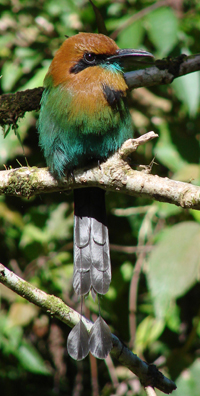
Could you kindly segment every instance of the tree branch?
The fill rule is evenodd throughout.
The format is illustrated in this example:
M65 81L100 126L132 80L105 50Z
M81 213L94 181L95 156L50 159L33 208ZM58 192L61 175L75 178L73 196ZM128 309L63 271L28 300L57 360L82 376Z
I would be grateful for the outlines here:
M175 78L200 70L200 54L190 56L182 55L172 59L170 58L155 61L155 66L136 71L125 73L125 78L130 89L150 86L162 84L170 84ZM12 94L5 94L0 97L0 126L12 125L16 128L19 117L24 117L25 112L35 110L39 110L41 97L44 88L40 87L30 90L22 91Z
M17 123L19 118L23 117L27 111L39 110L41 97L44 89L42 86L38 88L30 89L23 91L19 91L15 93L4 94L0 96L0 126L12 125L17 128Z
M39 169L35 167L24 167L17 169L13 169L0 172L0 195L9 195L29 198L38 194L55 192L90 186L97 186L109 191L121 192L129 195L146 197L155 200L174 204L183 208L200 209L200 187L191 184L168 179L169 178L162 178L156 175L149 174L150 168L146 167L144 171L137 171L132 169L126 160L127 156L134 152L139 145L143 144L157 136L154 132L150 132L137 139L130 139L126 141L118 151L99 167L95 166L89 169L79 169L74 171L74 175L64 178L60 181L56 180L46 168Z
M33 286L19 277L0 263L0 282L30 302L36 305L52 316L54 316L71 327L73 327L80 321L80 314L79 314L68 306L59 298L52 295L49 295ZM166 378L154 365L150 365L143 361L134 354L114 335L112 335L113 348L111 351L111 356L115 357L121 364L127 367L140 378L141 384L145 387L155 387L163 392L168 394L177 388L174 382ZM83 317L82 319L89 333L90 329L91 330L93 323L85 318Z
M132 71L125 73L125 78L128 85L130 89L142 87L149 87L154 85L171 84L175 78L183 76L190 73L195 72L200 70L200 54L193 55L189 56L183 54L173 59L169 58L165 58L161 60L156 60L154 66L141 70Z

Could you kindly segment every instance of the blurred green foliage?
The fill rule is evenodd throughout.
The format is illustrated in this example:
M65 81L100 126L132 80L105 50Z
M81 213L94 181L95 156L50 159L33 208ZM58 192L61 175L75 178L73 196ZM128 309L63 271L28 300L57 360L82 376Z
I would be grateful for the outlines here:
M134 338L131 348L141 357L162 367L164 373L177 382L178 390L173 394L195 396L199 394L200 382L200 287L199 282L200 250L200 214L196 211L183 210L172 205L111 193L107 193L107 208L110 234L112 269L112 282L108 294L101 298L102 313L114 333L127 343ZM67 326L51 318L0 284L1 303L0 322L0 387L2 396L19 395L93 395L88 357L81 363L73 362L66 353ZM14 197L0 197L0 261L22 277L43 290L58 296L74 308L80 309L80 303L72 288L73 258L73 196L62 194L45 195L27 200ZM85 0L0 0L0 44L1 94L41 86L49 65L56 51L64 40L66 34L70 36L80 31L97 32L95 16L91 3ZM175 80L170 86L157 86L149 90L142 88L132 92L128 101L135 126L135 137L152 129L160 135L157 141L141 146L134 157L134 164L149 164L154 156L157 164L153 169L154 174L196 184L200 184L199 156L200 150L199 73L194 73ZM126 1L96 0L95 4L101 12L109 35L114 38L120 47L146 48L157 57L175 56L199 52L200 16L200 3L196 0L185 0L166 3L148 0L132 0ZM26 167L26 158L30 166L46 166L39 148L36 127L37 113L29 113L19 122L18 133L23 143L23 150L14 132L10 132L5 140L0 134L0 169L19 166L16 159ZM144 395L143 391L137 379L126 369L115 364L119 385L123 382L123 395ZM99 389L102 395L118 394L110 380L109 369L102 361L97 361ZM129 295L137 302L136 316L137 328L130 327L129 310L132 302ZM99 313L90 296L85 302L91 316ZM131 282L140 270L141 272L138 283ZM138 244L142 253L135 253L134 247ZM131 284L136 288L130 293Z

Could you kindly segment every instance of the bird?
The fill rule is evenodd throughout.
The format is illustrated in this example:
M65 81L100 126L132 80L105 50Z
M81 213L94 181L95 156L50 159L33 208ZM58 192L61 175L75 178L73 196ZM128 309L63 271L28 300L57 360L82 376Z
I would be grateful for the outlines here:
M51 63L44 81L44 91L42 95L38 125L39 137L39 143L43 151L46 162L53 176L59 180L63 177L70 174L79 167L90 166L95 163L99 165L120 148L124 141L133 137L133 130L132 119L128 108L126 99L128 88L124 73L125 63L133 65L152 58L152 54L144 50L120 49L112 39L102 34L94 33L79 33L66 39L56 53ZM93 297L106 294L109 288L111 280L111 266L108 228L106 216L105 197L105 191L98 187L74 188L74 255L73 286L74 290L81 298L81 314L83 299L90 291ZM99 316L89 334L82 320L72 329L68 337L67 346L69 355L76 360L82 360L90 351L96 358L105 359L112 347L112 337L108 326L101 316L99 307Z

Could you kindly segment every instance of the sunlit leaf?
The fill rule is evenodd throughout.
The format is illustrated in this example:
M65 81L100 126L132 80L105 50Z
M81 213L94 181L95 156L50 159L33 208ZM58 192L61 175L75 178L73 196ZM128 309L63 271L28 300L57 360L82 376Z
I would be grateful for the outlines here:
M179 170L188 163L181 157L181 156L175 145L172 141L169 129L168 128L168 124L164 122L162 122L156 127L158 127L159 133L159 137L158 141L155 146L154 150L154 154L156 158L157 159L164 165L170 169L171 171L175 172Z
M48 66L50 65L47 65L43 68L38 70L32 78L23 86L22 85L22 90L37 88L38 87L43 86L43 81L46 74L48 70Z
M135 346L137 353L141 353L150 345L159 338L163 331L165 326L165 323L163 319L158 319L151 316L148 316L138 325L136 333Z
M32 69L38 65L43 59L43 57L41 53L38 53L34 50L30 48L26 48L20 47L16 49L16 57L19 58L23 68L26 73L30 73Z
M20 78L23 74L23 70L21 66L16 64L12 62L6 61L3 66L1 70L2 77L1 80L1 84L2 90L5 92L11 92L15 84Z
M178 215L183 210L182 208L175 205L163 202L156 202L157 210L157 215L161 218L166 218L172 216Z
M72 288L72 284L73 268L73 264L69 264L67 265L63 265L56 268L51 271L52 275L52 282L56 288L57 288L65 293Z
M197 358L192 365L185 369L176 381L177 388L176 393L177 396L190 396L188 395L195 396L199 396L200 382L200 374L199 376L200 370L200 359L198 358Z
M23 227L23 222L21 214L19 212L11 210L6 204L5 202L0 202L0 218L5 220L14 226L19 227L21 230Z
M27 342L23 341L22 345L21 345L16 353L16 357L17 357L19 361L26 370L37 374L49 375L50 373L49 369L45 366L45 362L37 351L32 345Z
M200 211L198 210L191 209L190 212L194 219L199 223L200 223Z
M30 323L33 319L38 313L38 309L35 305L24 303L16 302L11 305L11 306L8 317L9 322L9 326L24 326Z
M48 238L47 234L41 229L33 224L27 224L24 228L20 243L20 245L22 248L30 244L35 241L41 243L47 242Z
M157 50L157 57L163 57L169 54L169 52L173 49L175 45L178 41L178 20L176 16L174 11L170 8L163 7L149 13L145 19L148 32L150 38L155 46Z
M67 217L67 211L69 208L68 203L64 202L59 205L52 211L51 211L49 220L47 222L46 228L46 232L53 240L53 238L60 239L66 239L71 236L71 232L73 224L73 216Z
M198 185L200 184L200 169L199 164L187 164L184 166L173 175L173 179L176 180L182 181Z
M172 86L174 89L175 93L180 100L187 106L188 112L189 113L191 117L195 117L199 106L199 102L200 98L199 94L200 84L200 72L195 72L197 73L191 73L185 76L178 78L173 81Z
M142 22L140 21L136 21L121 31L118 35L117 40L117 44L118 44L120 48L136 48L136 49L141 47L142 40L145 33L144 26Z
M200 263L200 225L194 222L188 221L176 225L164 231L161 235L159 241L149 256L147 263L148 268L147 275L149 287L152 295L155 311L157 316L162 318L167 316L171 301L173 301L184 294L194 285L198 278L198 274Z
M21 149L21 153L22 151L17 137L13 132L13 131L6 136L6 138L4 138L3 131L0 125L0 162L1 170L5 170L5 168L3 168L3 164L10 160L11 159L17 156L17 152L18 154Z
M129 262L124 262L122 266L120 267L120 271L125 282L126 281L130 281L132 277L133 273L133 265Z

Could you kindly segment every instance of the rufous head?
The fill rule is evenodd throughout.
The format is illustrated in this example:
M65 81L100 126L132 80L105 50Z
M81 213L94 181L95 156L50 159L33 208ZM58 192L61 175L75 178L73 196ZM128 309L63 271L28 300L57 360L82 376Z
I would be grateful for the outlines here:
M56 53L54 58L50 66L47 77L48 75L52 75L54 87L61 84L72 75L77 73L91 66L95 66L95 57L97 65L99 61L103 60L102 56L107 57L114 55L119 48L113 40L106 36L102 34L80 33L65 40L64 42Z
M77 74L81 73L82 80L84 75L86 80L93 66L92 72L94 76L98 74L99 67L112 71L117 71L122 72L121 64L125 59L130 58L140 62L141 58L152 58L152 55L145 51L128 49L126 50L120 50L116 43L110 38L102 34L80 33L67 39L56 53L54 58L51 64L46 79L50 76L52 77L54 86L65 83L73 79ZM97 70L93 69L97 67Z

